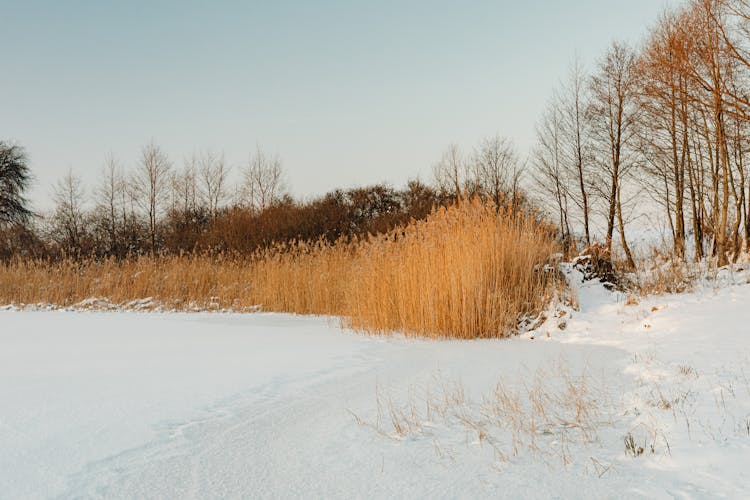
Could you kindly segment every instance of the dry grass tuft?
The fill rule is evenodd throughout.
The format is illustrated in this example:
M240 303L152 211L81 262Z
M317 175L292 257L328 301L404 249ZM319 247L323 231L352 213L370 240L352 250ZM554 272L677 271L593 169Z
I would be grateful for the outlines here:
M643 296L689 292L694 288L697 275L691 272L689 264L673 255L667 254L654 249L647 258L642 259L642 263L630 279L634 282L630 286Z
M340 316L354 329L375 333L399 331L412 336L474 338L505 336L515 331L519 324L539 314L557 291L557 274L546 264L557 249L551 228L539 222L531 215L504 211L478 201L436 210L430 217L383 235L348 242L280 245L247 258L194 255L56 262L15 260L0 266L0 303L22 305L43 303L61 306L98 307L103 303L123 307L149 297L147 304L174 310L262 310Z
M501 382L479 402L474 402L467 396L461 383L436 377L431 384L420 391L410 390L405 401L397 403L376 388L377 416L374 423L353 414L359 424L372 428L382 436L396 440L424 437L434 438L438 457L444 454L452 438L466 432L466 446L489 447L496 461L505 462L518 457L528 451L546 456L559 457L566 466L572 461L567 444L588 444L600 441L599 429L612 427L615 409L604 381L592 379L585 371L578 375L572 375L564 364L558 366L555 372L539 371L528 380L520 381L510 386ZM437 444L437 438L447 439L442 446Z

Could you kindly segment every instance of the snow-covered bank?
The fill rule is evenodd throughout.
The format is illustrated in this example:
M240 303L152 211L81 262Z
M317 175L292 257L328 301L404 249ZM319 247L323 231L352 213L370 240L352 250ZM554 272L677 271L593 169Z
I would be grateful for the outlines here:
M666 497L745 497L750 488L745 462L750 453L750 352L750 286L735 286L701 294L656 298L634 306L592 284L581 289L581 311L566 319L563 331L552 322L532 335L503 341L437 342L363 336L340 330L330 320L282 315L181 314L94 312L0 312L0 498L98 497L116 498L333 497ZM521 415L529 414L529 395L545 393L562 406L547 422L565 416L567 400L554 398L569 380L578 388L583 381L594 390L584 401L592 417L581 419L585 426L566 421L525 434L523 421L513 429L502 418L489 419L486 409L496 402L498 384L521 401ZM399 434L393 426L393 411L400 411L414 427ZM466 394L450 403L441 398L460 389ZM634 452L626 451L625 436L633 436Z

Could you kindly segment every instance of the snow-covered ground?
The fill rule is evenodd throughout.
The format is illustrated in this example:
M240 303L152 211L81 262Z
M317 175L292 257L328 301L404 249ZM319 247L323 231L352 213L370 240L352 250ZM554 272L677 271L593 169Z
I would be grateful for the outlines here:
M0 311L0 498L228 498L434 497L577 498L748 498L750 486L750 285L724 286L689 295L658 297L633 304L595 284L584 284L580 291L581 310L555 314L538 331L505 341L437 342L359 335L339 328L333 319L264 314L251 315L48 311Z

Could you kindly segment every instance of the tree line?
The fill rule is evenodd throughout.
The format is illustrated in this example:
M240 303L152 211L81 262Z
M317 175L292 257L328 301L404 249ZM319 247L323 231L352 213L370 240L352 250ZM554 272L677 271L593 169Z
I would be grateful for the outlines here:
M601 227L600 237L610 251L617 238L630 268L636 266L625 229L628 217L647 201L657 206L670 230L674 255L685 259L690 242L695 259L712 256L723 266L750 246L750 179L747 162L750 108L750 2L746 0L689 0L679 7L665 10L638 49L621 42L614 42L589 76L575 63L568 78L556 89L537 128L537 143L532 156L534 182L542 200L555 216L565 241L581 235L588 245L594 238L594 227Z
M15 200L16 205L8 205L9 215L0 221L0 257L24 256L33 258L130 256L148 253L223 252L249 254L269 246L297 241L335 240L387 232L412 220L424 219L436 206L451 204L466 194L466 189L501 206L511 203L518 206L526 200L519 194L520 169L517 155L510 141L499 136L482 141L471 158L470 179L464 179L466 160L459 159L456 146L435 166L433 183L411 180L400 190L386 184L335 190L309 200L298 200L289 194L281 160L258 147L245 166L238 167L240 182L230 183L230 167L223 154L209 151L193 154L177 166L154 140L143 146L137 159L127 170L112 154L104 159L97 185L86 191L80 178L70 169L55 185L52 194L54 207L50 213L34 215L30 212L22 195L30 180L27 155L21 146L0 142L0 155L10 155L21 178L7 198Z

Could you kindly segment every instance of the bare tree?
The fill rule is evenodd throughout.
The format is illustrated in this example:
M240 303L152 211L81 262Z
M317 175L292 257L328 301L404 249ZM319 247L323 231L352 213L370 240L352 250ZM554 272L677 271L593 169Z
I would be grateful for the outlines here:
M100 182L95 191L96 203L96 211L102 215L109 239L109 249L110 253L115 253L119 243L118 238L120 218L119 216L122 200L122 194L126 188L124 176L120 165L110 152L105 159Z
M57 183L53 190L53 199L55 203L55 210L52 218L53 232L61 245L68 251L77 252L81 250L81 244L84 221L83 207L84 193L81 179L69 169L68 173Z
M197 170L199 161L196 155L195 154L185 158L182 169L173 173L172 178L172 211L183 213L194 213L198 208L198 199L199 195L198 180L198 174Z
M451 144L443 154L440 160L433 167L433 172L436 188L443 194L451 196L460 201L469 180L469 172L470 168L468 163L464 158L459 148L456 144Z
M590 197L587 178L589 174L590 150L590 136L589 123L585 116L588 103L586 76L577 58L573 64L567 83L563 87L560 96L560 102L563 124L563 130L562 137L566 169L571 170L576 184L577 189L569 189L570 197L580 209L583 222L586 244L591 245L590 214Z
M735 71L744 70L746 78L750 65L750 0L693 0L691 3L692 11L701 10L708 13L710 22L720 35L720 44L722 47L723 57L735 65ZM746 85L728 86L724 98L728 113L738 116L746 120L750 118L750 96Z
M599 164L607 175L607 188L602 191L608 203L606 243L610 252L612 247L612 238L616 222L619 229L622 245L628 264L631 268L636 266L626 239L622 206L622 191L623 177L633 165L632 161L628 156L628 149L634 137L634 121L637 114L637 96L635 82L635 53L631 48L615 41L610 48L591 81L592 98L589 107L589 115L592 120L592 136L596 141Z
M269 156L258 147L254 155L252 155L244 172L244 197L248 206L256 210L264 210L282 197L286 189L281 162L278 156Z
M474 182L483 193L498 207L509 201L515 206L522 170L515 148L511 140L498 135L494 135L481 141L474 153L471 165Z
M592 129L589 113L590 101L587 77L579 63L575 59L568 78L554 92L541 121L537 127L537 142L533 153L534 173L533 177L544 201L550 202L558 215L558 220L563 237L567 241L572 239L575 234L582 234L588 247L591 243L592 177L594 156L592 152ZM580 220L583 231L573 231L572 225Z
M211 216L216 217L219 209L226 196L226 184L229 171L226 165L224 154L222 153L218 155L210 151L205 151L198 160L201 191L201 195L204 203L207 207Z
M736 109L730 90L734 78L735 60L727 56L730 51L725 39L726 13L718 0L693 0L687 13L688 20L685 24L687 39L691 42L686 66L688 73L700 91L694 95L702 116L703 138L706 144L707 159L710 166L712 201L712 226L714 238L714 251L720 266L726 265L728 261L730 201L734 184L730 154L730 135L728 131L727 120Z
M571 230L569 221L568 190L570 183L569 172L563 164L563 137L564 119L559 100L553 98L549 103L536 132L537 138L537 143L533 153L533 178L538 189L545 200L553 199L554 207L557 213L559 227L562 234L562 239L566 246L570 243Z
M141 157L133 181L133 186L137 195L137 201L148 217L148 227L151 251L155 251L157 247L157 240L158 222L164 203L171 165L165 152L153 141L142 148Z

